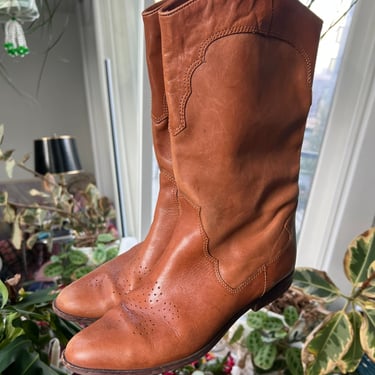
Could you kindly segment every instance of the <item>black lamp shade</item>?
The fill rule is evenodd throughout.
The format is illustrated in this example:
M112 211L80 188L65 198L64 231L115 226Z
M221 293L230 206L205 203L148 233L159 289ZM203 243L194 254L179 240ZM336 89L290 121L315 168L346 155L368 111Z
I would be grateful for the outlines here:
M56 137L44 137L40 139L34 140L34 161L35 171L43 175L47 173L55 174L70 173L77 173L82 170L79 158L75 140L72 136L58 136Z

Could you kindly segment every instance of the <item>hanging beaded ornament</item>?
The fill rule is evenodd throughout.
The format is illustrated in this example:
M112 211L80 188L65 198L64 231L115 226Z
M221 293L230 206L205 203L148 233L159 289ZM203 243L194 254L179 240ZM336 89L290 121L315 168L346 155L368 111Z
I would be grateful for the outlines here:
M4 48L10 56L20 56L22 57L29 53L23 29L21 23L33 21L39 17L39 12L35 0L0 0L0 22L5 22L5 37Z

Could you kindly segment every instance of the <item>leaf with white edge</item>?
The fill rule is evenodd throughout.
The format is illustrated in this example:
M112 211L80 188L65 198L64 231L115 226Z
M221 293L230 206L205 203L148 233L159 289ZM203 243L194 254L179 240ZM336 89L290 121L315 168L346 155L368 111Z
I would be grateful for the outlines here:
M9 294L8 289L4 283L0 280L0 288L1 304L0 308L2 309L6 304L8 300Z
M6 172L9 178L12 178L13 176L13 171L16 164L15 160L13 159L8 159L7 161L6 159L5 166Z
M16 212L14 208L8 204L3 209L3 220L8 223L12 223L15 221L16 217Z
M342 357L346 354L350 347L353 340L353 329L348 317L342 310L328 315L324 321L317 327L311 333L307 338L302 349L302 361L305 367L305 375L321 375L328 374L333 371Z
M31 196L36 196L41 197L48 198L50 195L44 192L40 191L36 189L32 189L28 191Z
M368 230L357 237L352 241L347 250L345 254L344 261L344 266L345 274L348 279L353 285L358 286L362 284L366 280L368 276L368 270L371 265L375 260L375 227Z
M268 370L271 369L276 359L277 353L277 349L275 345L273 344L266 344L262 346L261 346L257 352L254 358L254 362L256 366L264 370Z
M340 359L338 363L338 367L342 373L347 374L345 373L350 373L354 372L357 368L363 356L363 351L360 340L360 329L362 322L362 316L357 312L351 312L349 315L349 319L351 323L353 330L353 340L351 345L349 349L345 355Z
M293 285L298 288L302 289L306 294L308 294L314 298L324 299L327 302L331 302L337 298L341 295L340 291L337 287L331 280L325 272L321 271L311 268L297 268L295 271L293 281Z
M362 321L360 329L360 340L363 350L372 361L375 362L375 309L364 309L363 313Z
M287 362L287 367L292 375L303 375L303 367L301 359L301 349L293 347L288 347L285 353L286 364Z
M362 292L363 295L370 298L375 299L375 261L373 262L372 262L368 270L367 274L367 278L369 281L367 285L364 285L364 288ZM374 307L375 309L375 304Z
M32 249L34 245L35 245L39 238L39 233L36 233L32 235L28 238L26 243L27 247L27 248Z
M11 240L11 241L13 245L16 249L21 249L21 247L23 239L23 234L21 229L19 225L20 216L19 213L16 217L14 224L13 229Z

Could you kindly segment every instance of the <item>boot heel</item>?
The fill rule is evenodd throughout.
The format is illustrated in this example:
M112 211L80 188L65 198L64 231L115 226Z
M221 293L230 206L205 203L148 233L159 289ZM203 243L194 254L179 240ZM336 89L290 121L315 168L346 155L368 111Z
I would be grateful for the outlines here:
M268 291L261 297L254 302L251 308L253 311L257 311L263 307L270 303L279 297L288 290L292 283L294 274L293 272L290 274L285 278Z

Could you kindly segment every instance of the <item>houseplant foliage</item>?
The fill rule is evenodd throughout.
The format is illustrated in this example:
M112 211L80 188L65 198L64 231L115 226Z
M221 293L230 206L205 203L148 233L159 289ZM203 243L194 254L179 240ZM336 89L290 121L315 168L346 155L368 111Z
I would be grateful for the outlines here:
M368 356L374 363L375 359L375 228L371 228L353 240L346 251L344 259L344 272L352 287L350 295L345 295L324 272L308 268L297 269L294 280L294 285L302 289L305 293L329 306L334 302L343 304L341 309L330 312L327 316L311 333L304 343L302 351L302 361L306 375L320 375L339 372L344 374L354 372L357 368L364 354Z
M0 374L5 375L22 374L33 375L37 374L45 375L69 374L60 364L60 345L65 346L69 339L78 332L79 327L58 317L52 310L51 303L57 292L53 289L44 289L33 292L28 292L19 285L19 275L4 282L0 281L0 364Z
M52 232L56 229L66 229L72 231L74 242L77 246L90 246L96 243L99 234L106 233L112 229L110 223L115 217L115 212L112 204L108 197L102 196L95 185L88 184L85 190L75 195L71 194L63 183L57 182L53 176L49 174L43 176L30 169L26 164L30 156L26 154L20 162L14 158L15 150L9 150L3 151L1 147L4 139L4 126L0 124L0 159L5 165L5 170L11 179L14 167L23 169L40 178L44 187L43 191L34 189L29 192L36 200L31 204L24 204L11 201L6 191L0 192L0 207L2 207L3 220L13 225L13 231L12 242L16 249L20 249L23 241L27 238L26 244L28 248L32 247L38 239L47 237L47 241L52 245Z

